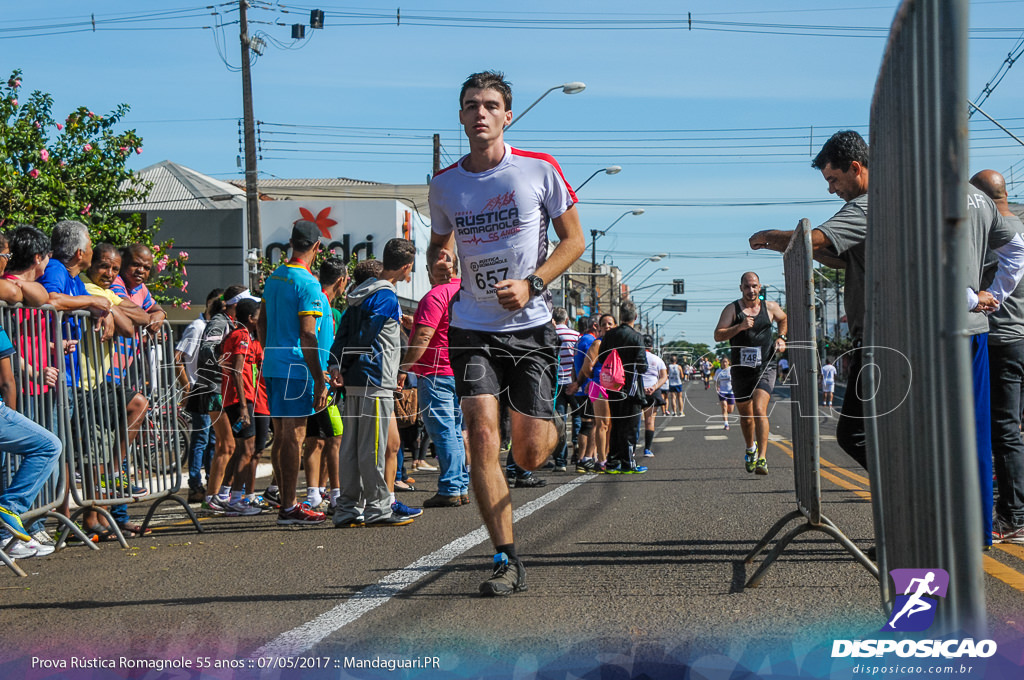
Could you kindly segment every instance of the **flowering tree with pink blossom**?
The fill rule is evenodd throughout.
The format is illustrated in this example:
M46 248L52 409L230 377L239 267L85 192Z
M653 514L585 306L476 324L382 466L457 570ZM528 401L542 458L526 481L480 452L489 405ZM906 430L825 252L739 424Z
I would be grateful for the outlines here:
M153 243L160 224L146 226L141 215L122 212L119 206L143 201L150 188L126 167L128 157L143 152L142 139L135 130L120 130L122 120L130 108L125 103L106 115L98 115L86 107L79 107L60 121L52 114L53 98L49 93L23 90L21 70L14 70L5 82L0 82L0 229L9 229L20 224L32 224L48 233L61 220L78 220L89 227L94 243L107 241L123 247L135 243L144 243L154 250L154 270L148 287L161 303L181 305L187 292L186 252L172 255L173 241Z

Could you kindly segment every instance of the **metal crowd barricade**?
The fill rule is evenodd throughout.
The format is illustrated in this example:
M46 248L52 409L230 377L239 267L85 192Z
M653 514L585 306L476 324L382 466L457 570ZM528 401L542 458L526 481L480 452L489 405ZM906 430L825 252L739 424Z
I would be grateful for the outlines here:
M785 344L795 380L791 381L793 408L793 472L797 495L797 509L785 515L774 524L743 561L750 565L787 524L803 517L806 521L792 528L772 549L744 587L752 588L759 585L768 569L789 543L805 532L820 532L834 538L875 577L879 577L879 570L843 533L836 524L821 513L821 469L818 420L818 378L817 323L814 310L814 264L811 243L811 223L806 219L801 219L782 259L785 270L785 295L790 339Z
M817 354L816 319L814 300L813 265L810 222L803 218L798 225L784 254L789 339L786 352L791 364L791 382L794 475L797 509L783 516L766 534L747 556L744 563L749 564L790 521L802 518L807 520L790 530L773 548L759 567L747 582L745 587L757 587L768 569L794 538L808 531L818 531L833 537L860 563L877 578L877 568L843 533L831 520L822 513L818 397L819 358Z
M935 637L959 631L983 634L985 613L981 547L983 542L972 398L964 275L967 169L967 0L905 0L895 18L875 90L870 121L871 165L867 250L867 307L864 358L870 399L865 403L869 462L879 566L884 575L894 568L945 569L950 577L948 591L928 634ZM887 577L880 579L882 607L889 612L894 595Z
M66 443L63 414L63 355L60 340L60 315L53 307L31 308L0 303L0 324L7 333L16 353L11 359L16 388L15 410L59 436ZM85 535L66 516L56 511L64 505L67 495L67 449L64 445L59 461L29 510L21 515L22 522L28 527L41 517L54 518L76 533L85 543ZM22 462L20 455L6 454L0 471L0 484L5 488L10 485ZM4 551L0 551L0 560L21 577L27 575Z
M109 513L110 506L153 500L141 527L146 530L157 507L168 499L181 505L198 531L202 530L194 513L185 500L177 495L182 482L181 461L187 447L177 405L172 341L168 325L155 334L138 332L132 337L115 337L104 341L87 312L72 312L64 325L65 335L81 336L76 352L77 368L68 383L72 463L80 484L71 488L72 498L80 507L75 516L91 508L104 514L122 546L127 546L123 534Z

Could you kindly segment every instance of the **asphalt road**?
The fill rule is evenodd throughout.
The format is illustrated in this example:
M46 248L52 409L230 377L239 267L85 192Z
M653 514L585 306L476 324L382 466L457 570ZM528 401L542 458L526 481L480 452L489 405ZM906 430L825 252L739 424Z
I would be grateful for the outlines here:
M793 541L757 588L743 588L759 561L745 565L743 558L774 522L795 508L788 406L780 402L773 412L768 477L745 473L738 423L723 431L713 390L688 384L686 417L660 418L648 474L627 476L538 473L550 482L544 489L513 489L517 546L527 566L528 590L505 599L480 599L476 588L490 573L491 549L475 505L428 510L410 526L350 529L277 527L273 513L251 518L204 517L199 535L172 504L163 505L154 535L132 541L128 550L107 542L98 552L74 546L48 557L19 561L30 577L0 576L5 645L0 655L0 677L64 678L149 677L532 677L580 677L599 668L621 669L622 677L680 677L684 666L704 671L691 677L727 677L738 667L759 674L774 668L778 677L831 677L830 640L874 636L885 622L876 580L827 535L810 531ZM823 497L826 515L861 548L874 543L866 478L834 443L834 417L822 421ZM985 580L991 625L1011 638L1024 638L1024 551L1012 546L990 552ZM38 668L72 658L129 659L116 669L89 671ZM191 670L167 674L124 667L135 659L189 659ZM436 473L417 473L417 491L400 497L415 506L434 493ZM383 659L426 666L406 672L357 667L359 660ZM235 674L215 666L242 665ZM145 506L131 509L141 519Z

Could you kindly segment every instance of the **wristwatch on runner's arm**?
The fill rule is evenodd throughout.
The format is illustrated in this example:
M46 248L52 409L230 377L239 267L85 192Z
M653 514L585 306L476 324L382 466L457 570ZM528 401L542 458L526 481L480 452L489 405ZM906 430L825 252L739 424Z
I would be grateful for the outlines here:
M529 284L529 288L531 296L542 294L546 289L546 285L543 280L535 274L532 274L525 277L525 281Z

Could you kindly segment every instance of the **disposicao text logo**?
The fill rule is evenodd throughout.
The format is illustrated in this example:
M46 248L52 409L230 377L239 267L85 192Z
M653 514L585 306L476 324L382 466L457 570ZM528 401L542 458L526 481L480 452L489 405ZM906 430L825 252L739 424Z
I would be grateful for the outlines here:
M890 572L897 593L890 618L880 632L917 632L926 630L933 624L940 599L946 597L949 584L949 573L943 569L934 568L930 569L895 569ZM997 643L992 640L975 641L971 638L959 639L928 639L920 640L904 639L834 640L831 657L880 657L893 652L899 657L988 658L997 652Z
M949 578L948 572L942 569L894 569L889 572L897 593L903 593L896 596L892 611L892 616L881 630L910 632L923 631L930 627L934 620L938 603L936 597L945 598L947 593Z

